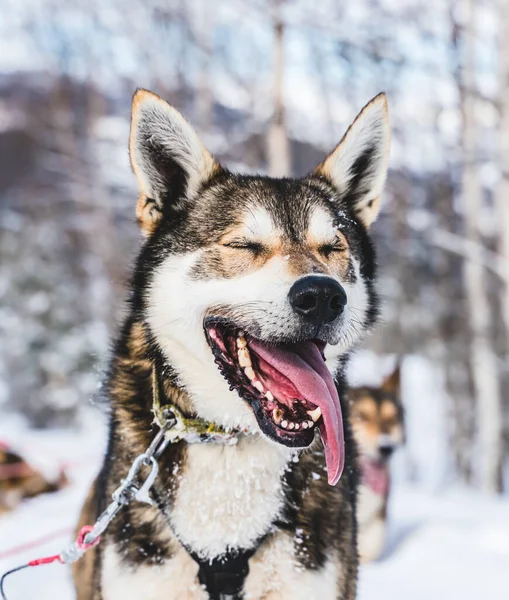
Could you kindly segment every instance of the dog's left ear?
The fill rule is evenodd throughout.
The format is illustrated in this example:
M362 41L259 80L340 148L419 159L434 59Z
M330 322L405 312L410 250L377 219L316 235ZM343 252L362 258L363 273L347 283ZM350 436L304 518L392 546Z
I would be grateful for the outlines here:
M390 141L390 130L386 95L382 93L374 98L363 108L338 145L313 174L327 178L339 192L340 203L350 203L359 221L367 227L376 219L379 211L380 197L387 173Z
M202 184L220 170L219 165L205 148L193 128L178 111L154 93L140 89L135 94L133 98L130 140L130 157L133 170L137 178L140 191L136 214L143 232L148 235L154 230L164 212L170 209L178 209L188 200L194 197Z

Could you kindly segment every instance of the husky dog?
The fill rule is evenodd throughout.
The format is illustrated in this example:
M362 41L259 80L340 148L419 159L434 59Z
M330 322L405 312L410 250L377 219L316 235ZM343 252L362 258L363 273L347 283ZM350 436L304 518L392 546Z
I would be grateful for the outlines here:
M32 498L41 494L58 491L67 485L68 481L64 471L61 471L57 479L53 481L48 480L45 476L28 463L19 453L0 441L0 515L13 509L24 499Z
M394 452L404 441L403 411L400 399L400 366L395 369L378 388L370 387L351 388L348 393L351 400L351 420L353 432L358 448L361 474L357 507L359 556L363 563L378 559L382 553L385 540L388 498L390 491L390 480L389 461Z
M378 95L363 109L333 152L309 175L298 180L233 174L216 162L185 119L157 95L140 89L133 99L130 157L140 190L136 216L146 239L135 265L129 313L115 347L106 384L111 410L109 443L104 464L82 512L80 524L93 523L137 456L145 450L157 432L152 411L155 384L161 391L162 401L177 406L180 412L235 433L236 445L179 442L170 444L159 459L159 475L151 491L154 507L134 502L121 511L97 547L75 566L75 580L79 600L176 600L213 598L350 600L355 597L357 570L355 449L349 426L344 371L347 353L352 343L375 322L377 311L374 252L367 230L377 215L387 169L390 135L385 94ZM214 592L197 576L206 565L234 564L239 556L244 558L242 592L229 595Z

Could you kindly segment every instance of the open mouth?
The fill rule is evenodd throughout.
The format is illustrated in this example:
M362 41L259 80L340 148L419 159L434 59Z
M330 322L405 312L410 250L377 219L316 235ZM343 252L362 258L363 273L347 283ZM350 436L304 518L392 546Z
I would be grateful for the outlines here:
M210 318L205 321L205 333L219 369L229 384L252 408L263 433L273 440L290 447L306 447L311 444L317 428L324 444L329 483L334 486L340 478L344 465L344 436L341 409L336 387L323 355L325 343L314 340L280 344L269 344L250 336L232 324Z

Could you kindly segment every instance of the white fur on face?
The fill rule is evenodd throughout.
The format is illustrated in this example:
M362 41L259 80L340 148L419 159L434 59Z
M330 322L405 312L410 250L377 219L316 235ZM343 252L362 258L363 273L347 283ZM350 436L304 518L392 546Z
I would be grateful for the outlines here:
M197 413L202 417L230 427L258 428L252 411L239 397L236 391L231 391L217 367L203 330L203 319L213 306L228 306L240 315L248 314L251 321L258 323L261 340L292 335L297 322L288 300L289 290L298 278L289 272L287 259L277 255L268 260L261 268L236 278L203 280L190 277L192 270L207 249L187 254L169 256L155 272L147 293L147 320L153 334L191 396ZM326 347L329 368L335 373L338 358L346 352L362 332L368 306L368 294L358 261L352 258L357 281L351 283L337 278L347 293L347 303L341 320L341 336L338 345ZM266 211L258 210L244 220L257 235L274 236L275 230ZM314 235L329 236L335 233L331 216L327 219L323 211L316 210L312 216L310 229Z
M248 211L244 223L245 236L261 243L273 243L279 233L266 209L258 207Z
M269 335L280 321L282 314L289 311L287 296L292 281L287 272L285 260L275 257L268 261L262 268L235 279L192 280L189 272L202 255L200 251L191 254L169 257L155 273L148 295L148 306L147 317L150 328L193 399L198 414L204 418L233 427L252 427L256 422L252 412L235 391L229 391L228 386L214 362L211 350L206 340L203 328L203 319L211 307L225 304L258 315L258 320L262 328L262 336Z
M337 231L331 218L330 213L321 207L317 207L312 210L309 219L308 232L308 236L317 246L332 243L336 240L336 235Z

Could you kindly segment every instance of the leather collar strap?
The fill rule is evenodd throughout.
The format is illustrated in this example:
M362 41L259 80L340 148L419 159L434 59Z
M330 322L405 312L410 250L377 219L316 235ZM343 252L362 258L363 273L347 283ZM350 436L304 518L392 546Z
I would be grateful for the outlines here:
M152 411L154 415L154 420L158 427L165 432L165 437L171 444L183 440L189 443L203 443L212 442L229 445L237 444L238 437L248 432L237 429L226 429L216 424L197 417L186 417L174 403L168 402L161 404L161 393L160 388L161 382L154 362L153 373L153 404Z

